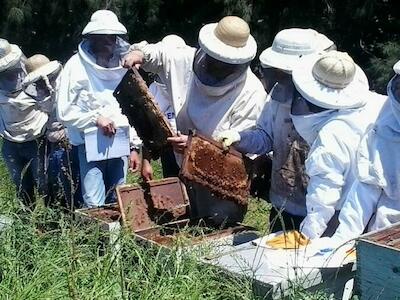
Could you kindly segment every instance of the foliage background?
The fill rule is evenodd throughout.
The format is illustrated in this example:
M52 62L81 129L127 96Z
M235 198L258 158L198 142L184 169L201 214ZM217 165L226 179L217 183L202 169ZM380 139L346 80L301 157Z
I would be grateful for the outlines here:
M281 29L292 27L313 28L325 34L337 43L338 49L346 51L366 70L372 87L381 92L385 91L386 83L392 74L391 67L400 57L399 31L400 27L400 8L397 0L313 0L205 0L201 1L179 0L59 0L55 1L37 0L0 0L0 35L22 46L27 56L37 53L42 53L65 62L73 54L80 39L80 34L94 10L107 8L115 11L128 29L130 43L145 39L151 42L157 41L170 32L179 34L191 45L196 46L198 31L203 24L218 21L223 15L232 14L241 16L250 23L253 34L258 42L259 51L269 46L272 42L274 35Z

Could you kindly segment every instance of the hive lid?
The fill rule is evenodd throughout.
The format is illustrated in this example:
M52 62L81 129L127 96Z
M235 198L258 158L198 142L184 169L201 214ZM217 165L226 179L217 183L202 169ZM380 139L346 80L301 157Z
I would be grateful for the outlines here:
M155 101L154 97L150 92L145 82L139 73L137 69L133 68L128 71L127 72L115 90L113 95L120 104L123 114L126 115L129 121L130 125L134 127L138 135L142 140L152 159L157 159L160 155L162 148L167 147L167 138L173 136L174 133L166 118Z
M197 134L191 134L188 140L188 144L185 152L180 175L186 180L197 183L205 187L220 198L233 201L243 205L247 204L249 195L250 185L249 177L242 155L233 149L226 150L222 146L222 144Z
M400 249L400 223L396 223L396 224L384 229L372 232L366 234L361 236L360 239L361 240L386 247L394 248L396 249Z
M116 188L118 201L121 212L123 223L127 225L134 232L150 228L176 220L187 217L189 208L189 203L185 187L178 178L173 177L160 180L156 180L150 181L142 187L131 185L125 185Z

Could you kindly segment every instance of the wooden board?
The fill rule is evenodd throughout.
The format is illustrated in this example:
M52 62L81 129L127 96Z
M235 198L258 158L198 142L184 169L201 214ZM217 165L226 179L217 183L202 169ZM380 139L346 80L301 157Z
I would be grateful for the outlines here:
M186 180L195 182L209 189L213 193L222 199L234 201L242 205L246 205L248 201L250 185L249 177L247 171L242 155L238 152L232 149L228 151L222 148L222 144L197 134L189 135L187 149L186 147L180 175Z
M168 146L167 138L173 136L174 133L168 121L155 101L154 97L150 92L145 82L137 70L134 68L127 72L115 90L114 95L121 107L123 114L126 115L129 121L130 125L134 127L139 137L141 138L146 149L149 153L152 159L158 159L163 148Z

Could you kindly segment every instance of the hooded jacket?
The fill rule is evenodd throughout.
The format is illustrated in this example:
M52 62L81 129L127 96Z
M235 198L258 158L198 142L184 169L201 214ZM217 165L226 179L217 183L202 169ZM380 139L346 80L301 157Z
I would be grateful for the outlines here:
M46 129L46 124L48 120L48 114L40 109L38 102L23 92L20 92L17 97L11 98L0 92L0 135L4 138L12 142L20 143L34 140L43 135Z
M312 239L320 237L327 228L327 224L333 216L336 210L340 210L346 198L355 179L354 172L356 165L356 153L361 139L370 125L374 124L378 116L385 101L386 97L370 92L364 96L368 98L365 105L361 108L332 111L323 114L324 118L319 119L316 126L308 126L309 131L307 134L307 128L302 128L296 127L302 137L303 135L311 147L306 162L306 172L309 177L309 182L306 195L307 215L301 225L301 231L308 237ZM298 120L293 119L295 124L301 122L301 117L297 115ZM309 138L315 136L314 142Z
M71 57L65 65L61 75L61 79L57 102L57 117L66 127L70 143L75 146L84 144L84 130L91 128L96 127L97 117L102 116L107 117L114 121L117 127L122 126L129 126L128 119L122 114L119 104L113 95L114 90L120 82L126 71L123 67L119 65L115 67L105 68L97 65L88 50L88 42L85 40L79 44L78 53ZM132 127L130 133L130 144L137 147L141 143Z

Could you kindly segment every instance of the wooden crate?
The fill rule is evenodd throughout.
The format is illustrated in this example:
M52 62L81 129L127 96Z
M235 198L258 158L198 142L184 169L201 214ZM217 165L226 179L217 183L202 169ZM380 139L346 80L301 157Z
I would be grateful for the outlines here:
M149 182L145 192L141 187L131 185L117 186L117 194L119 206L121 210L122 222L128 227L138 240L145 244L168 249L177 247L182 248L189 249L221 245L231 245L257 238L252 228L247 227L240 224L227 228L212 228L203 220L194 220L190 219L188 195L185 188L178 178L166 178L166 179Z
M362 299L400 299L400 222L388 228L363 235L359 240L357 246L357 275L356 280L357 288Z

